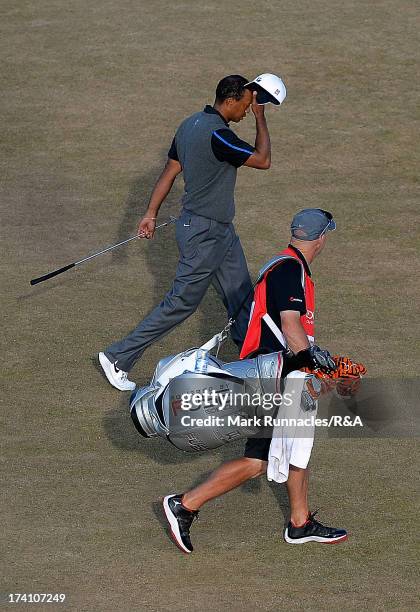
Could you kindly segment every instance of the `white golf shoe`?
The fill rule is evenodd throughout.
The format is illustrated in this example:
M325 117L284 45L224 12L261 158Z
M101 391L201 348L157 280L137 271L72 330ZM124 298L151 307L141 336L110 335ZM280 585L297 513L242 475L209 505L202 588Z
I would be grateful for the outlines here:
M131 391L136 388L136 384L128 379L128 375L125 371L117 369L114 363L109 360L103 352L99 352L98 356L100 364L110 384L119 390L124 391Z

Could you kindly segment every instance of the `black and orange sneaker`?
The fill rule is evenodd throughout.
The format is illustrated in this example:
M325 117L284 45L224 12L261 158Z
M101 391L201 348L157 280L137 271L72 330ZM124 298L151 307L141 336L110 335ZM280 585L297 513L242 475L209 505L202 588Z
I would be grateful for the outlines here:
M163 506L166 517L169 523L173 540L182 551L189 554L194 550L190 539L190 528L194 519L198 518L198 511L191 511L185 508L182 504L182 494L173 494L165 497L163 501Z
M296 526L290 521L288 524L284 534L285 541L290 544L301 544L309 542L329 543L332 544L339 543L347 540L347 532L343 529L337 529L332 527L328 527L315 520L316 511L312 513L309 513L307 521L301 526Z

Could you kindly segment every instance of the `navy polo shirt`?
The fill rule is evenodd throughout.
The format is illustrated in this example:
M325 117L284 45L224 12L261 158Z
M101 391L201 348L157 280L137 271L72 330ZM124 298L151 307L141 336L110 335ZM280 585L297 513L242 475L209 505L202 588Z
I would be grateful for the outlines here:
M253 153L255 148L245 141L240 139L229 127L229 125L224 118L216 109L209 105L206 105L203 113L219 115L227 127L219 129L213 131L211 139L211 147L214 155L219 162L226 162L237 168L243 165ZM175 138L174 138L168 153L168 158L179 161L176 145Z

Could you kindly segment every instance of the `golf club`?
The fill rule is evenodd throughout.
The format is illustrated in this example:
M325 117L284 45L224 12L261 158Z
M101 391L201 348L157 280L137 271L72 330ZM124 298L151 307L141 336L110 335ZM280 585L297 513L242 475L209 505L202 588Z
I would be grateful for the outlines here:
M32 286L39 283L49 279L62 273L70 269L98 256L115 249L131 241L140 238L137 234L129 238L114 245L112 245L80 260L69 264L65 266L48 273L42 276L35 278L30 281L30 285ZM166 226L175 222L177 219L176 217L170 216L170 220L157 226L156 226L155 230Z

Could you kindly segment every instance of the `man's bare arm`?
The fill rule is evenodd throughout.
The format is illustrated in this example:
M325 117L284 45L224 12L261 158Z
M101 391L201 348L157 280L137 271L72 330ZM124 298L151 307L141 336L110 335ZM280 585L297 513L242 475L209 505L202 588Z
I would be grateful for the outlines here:
M156 220L161 204L167 196L170 191L177 176L182 170L181 164L178 161L168 158L165 166L155 185L150 198L147 210L144 216L141 220L138 227L138 235L141 237L152 238L154 234L156 224Z
M282 331L286 339L288 347L296 354L300 351L307 349L310 345L307 336L300 320L300 312L292 310L280 312L281 319Z
M255 152L247 159L244 165L258 169L266 169L270 168L271 162L271 143L265 116L264 106L257 104L256 100L257 92L253 93L252 111L255 117L256 125Z
M296 311L283 311L280 313L282 326L282 330L289 347L294 354L285 361L284 372L285 375L291 371L306 367L313 369L319 369L324 372L328 373L336 370L336 365L329 352L320 348L315 345L311 346L300 320L300 313Z

